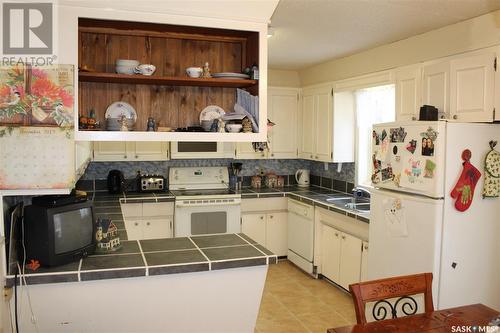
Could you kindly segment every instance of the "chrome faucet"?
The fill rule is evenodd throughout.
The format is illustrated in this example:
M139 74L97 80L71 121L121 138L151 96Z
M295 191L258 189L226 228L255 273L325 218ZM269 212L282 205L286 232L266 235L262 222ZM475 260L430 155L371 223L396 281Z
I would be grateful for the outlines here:
M353 193L352 200L352 204L355 204L357 199L360 198L365 197L370 198L370 192L367 190L363 188L359 187L356 187L352 189L352 195Z

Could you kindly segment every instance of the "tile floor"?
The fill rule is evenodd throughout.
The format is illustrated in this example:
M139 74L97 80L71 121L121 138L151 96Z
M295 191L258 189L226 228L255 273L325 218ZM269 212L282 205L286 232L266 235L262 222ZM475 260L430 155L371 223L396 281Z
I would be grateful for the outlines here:
M327 328L349 325L356 322L353 304L350 295L324 280L314 279L301 271L288 261L284 260L275 265L270 265L255 331L257 333L278 333L283 332L326 333Z

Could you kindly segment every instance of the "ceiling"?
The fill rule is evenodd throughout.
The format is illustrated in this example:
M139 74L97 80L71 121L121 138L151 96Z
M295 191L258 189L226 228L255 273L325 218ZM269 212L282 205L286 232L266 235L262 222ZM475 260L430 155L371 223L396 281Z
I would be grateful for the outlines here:
M269 67L275 69L299 70L335 58L339 58L381 45L393 42L500 9L500 0L280 0L271 20L271 25L275 35L269 39Z

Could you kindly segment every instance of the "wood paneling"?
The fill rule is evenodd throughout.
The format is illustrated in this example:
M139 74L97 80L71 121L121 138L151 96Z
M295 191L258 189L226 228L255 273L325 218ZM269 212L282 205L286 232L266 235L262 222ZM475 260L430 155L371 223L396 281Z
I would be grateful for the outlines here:
M254 60L258 58L258 48L254 48L256 32L226 31L218 29L189 28L183 29L178 26L139 24L132 22L121 22L90 20L80 20L81 25L79 33L79 66L92 69L99 73L80 73L79 88L79 106L80 114L87 114L93 108L98 119L103 122L106 109L111 103L122 100L130 104L136 109L138 116L135 130L145 130L147 117L154 117L159 126L180 127L198 125L200 111L208 105L219 105L227 112L232 112L236 98L236 87L252 86L257 87L256 82L251 80L234 80L214 79L207 82L191 80L185 75L185 68L193 66L202 66L208 61L212 72L239 72L253 63L246 63L245 59ZM152 77L114 75L116 59L135 59L142 63L152 63L158 68ZM247 47L248 38L252 38L251 47ZM129 79L133 80L130 84L125 82ZM180 84L189 86L170 86Z

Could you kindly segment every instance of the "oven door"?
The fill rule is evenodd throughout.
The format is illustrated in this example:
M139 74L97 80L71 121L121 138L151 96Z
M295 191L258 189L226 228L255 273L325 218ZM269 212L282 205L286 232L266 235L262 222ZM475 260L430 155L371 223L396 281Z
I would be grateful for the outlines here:
M241 232L240 215L241 215L240 200L238 199L233 202L229 202L217 204L211 203L195 202L202 201L215 201L213 200L186 200L176 201L175 217L174 222L174 233L175 237L181 237L201 235L214 234L237 233Z

